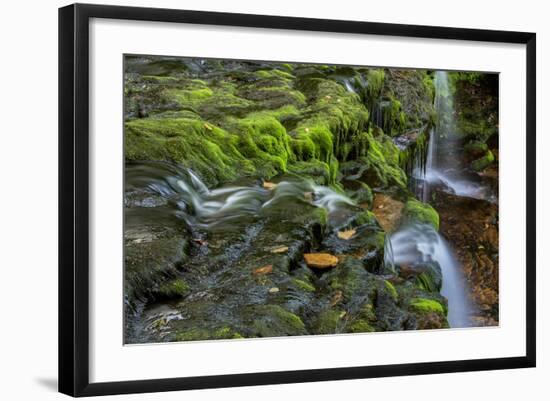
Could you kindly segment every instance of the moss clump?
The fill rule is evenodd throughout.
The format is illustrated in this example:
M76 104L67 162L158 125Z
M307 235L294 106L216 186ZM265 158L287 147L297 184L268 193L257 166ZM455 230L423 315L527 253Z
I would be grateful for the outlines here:
M354 180L356 181L347 181L352 183L356 189L347 191L348 196L358 204L361 205L371 206L373 202L373 198L374 196L371 188L366 183Z
M384 280L385 289L396 303L398 300L398 294L396 289L394 285L390 282L386 280Z
M371 131L362 133L356 137L353 149L354 155L358 162L364 166L366 173L362 179L366 181L371 187L380 187L384 188L392 186L396 186L402 188L406 188L407 184L407 178L405 173L400 167L399 150L393 143L390 138L382 134L375 138Z
M301 279L293 278L292 281L293 282L295 286L304 291L309 292L315 292L315 287L310 283Z
M361 212L355 217L352 225L357 227L360 226L368 224L369 225L378 225L378 223L376 217L373 212L372 212L368 210L365 210Z
M366 89L366 93L368 98L371 102L380 96L382 89L384 84L385 74L383 69L369 69L366 75L367 85Z
M402 109L401 102L391 96L388 102L383 109L383 127L384 132L391 136L396 136L403 132L405 126L406 120L406 116Z
M433 312L445 315L446 311L442 304L437 301L429 299L421 298L415 298L410 300L410 307L417 312L422 314L429 313Z
M439 230L439 216L436 210L430 205L426 203L421 202L411 197L406 203L403 212L403 223L417 222L425 224L429 224L433 226L435 230Z
M488 151L488 147L486 143L479 141L474 140L467 143L464 147L465 151L473 156L479 156L484 154Z
M196 171L210 185L237 178L237 172L247 171L252 173L251 165L237 149L239 142L238 137L199 119L180 118L168 119L156 119L151 118L128 121L125 126L125 154L126 160L161 160L179 163Z
M363 319L360 319L350 324L347 330L348 331L352 333L361 333L374 332L375 330L368 321Z
M184 280L180 279L175 279L161 284L158 288L153 294L155 298L177 298L185 296L190 290L189 286Z
M425 291L431 292L435 292L439 291L433 280L431 276L425 272L420 273L416 278L416 283L419 288Z
M337 333L341 331L343 325L341 321L342 311L335 309L327 309L320 313L315 321L314 326L314 332L320 334L330 334Z
M252 162L261 177L270 178L287 170L287 164L291 156L290 139L285 129L276 117L272 113L264 112L251 114L245 118L237 121L236 124L240 133L239 137L238 146L240 153L248 160Z
M243 336L229 327L224 327L212 330L194 328L187 330L178 331L174 336L174 341L199 341L225 339L238 339L243 338Z
M471 168L476 171L481 171L485 169L491 165L495 160L495 158L493 154L489 149L484 156L476 160L471 163Z
M277 305L263 305L255 307L254 311L259 317L253 321L252 326L254 332L254 336L261 337L286 336L289 335L301 335L306 334L305 326L300 317L288 311Z

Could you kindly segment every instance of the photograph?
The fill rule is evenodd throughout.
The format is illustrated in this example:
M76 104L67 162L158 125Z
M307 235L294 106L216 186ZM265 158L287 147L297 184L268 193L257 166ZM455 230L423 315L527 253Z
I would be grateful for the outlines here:
M499 104L499 75L495 73L299 63L138 55L124 55L124 262L125 344L417 330L499 326L498 142Z

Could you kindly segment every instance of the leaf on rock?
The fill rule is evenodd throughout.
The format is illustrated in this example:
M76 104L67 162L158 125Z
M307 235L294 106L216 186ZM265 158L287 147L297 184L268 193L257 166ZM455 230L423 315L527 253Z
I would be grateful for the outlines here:
M355 229L351 229L349 230L339 231L337 234L338 238L345 240L348 240L356 234L356 230Z
M253 275L263 275L271 273L273 270L273 265L265 265L265 266L258 268L253 271Z
M305 253L304 258L307 265L312 268L324 269L326 268L335 267L338 263L338 259L336 256L326 253Z
M263 184L263 188L271 190L272 189L273 189L278 185L276 184L268 181L264 181Z

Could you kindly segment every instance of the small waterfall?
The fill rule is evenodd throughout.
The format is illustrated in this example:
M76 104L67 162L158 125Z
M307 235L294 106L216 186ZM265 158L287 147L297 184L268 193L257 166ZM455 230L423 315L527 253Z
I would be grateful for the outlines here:
M449 77L447 71L436 71L434 78L435 94L434 105L437 115L437 121L436 125L430 132L430 136L425 167L423 170L417 170L415 174L423 182L421 199L425 202L429 202L431 193L430 189L430 185L437 181L441 180L441 175L442 166L439 160L439 152L441 151L448 155L451 150L451 142L447 140L455 135L456 125L454 115L454 100L449 85Z
M472 312L472 306L468 299L465 281L458 264L449 246L446 242L432 226L423 224L411 224L396 231L390 237L392 262L385 262L397 265L418 266L428 262L436 262L441 269L442 277L442 285L441 294L448 299L448 321L451 328L471 327L470 316Z
M448 72L436 70L434 79L435 93L434 106L437 113L437 124L430 132L426 161L424 168L415 168L413 175L415 181L419 182L420 190L414 191L417 197L425 202L430 202L432 186L437 185L455 195L479 199L492 199L488 189L478 182L472 181L471 177L463 176L460 154L462 150L459 145L460 139L456 134L456 125L454 99L450 89Z

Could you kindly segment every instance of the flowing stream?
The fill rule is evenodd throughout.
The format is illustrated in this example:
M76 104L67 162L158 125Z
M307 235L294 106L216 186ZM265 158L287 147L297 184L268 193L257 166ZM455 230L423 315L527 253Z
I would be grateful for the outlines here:
M315 184L307 180L286 180L279 182L271 188L264 188L257 182L245 182L241 185L231 185L209 190L206 185L192 170L161 162L148 162L150 163L129 164L126 169L126 203L131 202L134 206L157 207L159 202L171 203L170 212L181 218L192 228L206 230L233 227L248 222L247 218L261 217L273 209L286 204L290 201L307 202L317 207L326 209L329 215L336 215L345 207L356 207L354 202L344 195L338 193L327 187ZM132 197L133 192L140 193L145 188L151 196Z

